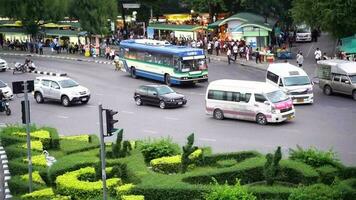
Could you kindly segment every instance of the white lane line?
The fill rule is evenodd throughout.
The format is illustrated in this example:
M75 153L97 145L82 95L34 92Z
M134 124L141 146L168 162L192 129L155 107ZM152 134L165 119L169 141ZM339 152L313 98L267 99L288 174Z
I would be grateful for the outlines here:
M313 42L309 49L307 54L306 57L309 57L310 52L314 45L314 44Z
M130 114L134 114L134 112L130 111L123 111L125 110L121 111L121 113Z
M143 130L143 132L153 134L157 134L158 132L157 131L149 130Z
M100 96L104 96L104 94L98 93L97 93L93 95Z
M187 93L193 95L205 96L205 94L203 93L189 92Z
M206 138L199 138L199 140L212 142L216 142L217 140L216 139Z
M179 120L179 118L169 117L164 117L164 119L168 120L172 120L177 121Z
M98 106L88 105L85 107L92 108L96 108Z
M70 118L68 116L58 115L56 116L59 118L65 119Z
M0 123L0 127L6 127L6 124L4 123Z

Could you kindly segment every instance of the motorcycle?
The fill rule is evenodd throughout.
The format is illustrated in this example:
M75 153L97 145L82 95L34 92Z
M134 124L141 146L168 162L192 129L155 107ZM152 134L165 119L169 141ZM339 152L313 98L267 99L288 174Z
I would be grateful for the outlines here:
M5 112L7 116L11 115L11 109L9 107L9 103L8 99L3 99L5 100L0 101L0 112Z
M31 72L35 70L36 68L36 67L32 61L31 62L23 64L19 63L15 63L15 66L13 70L13 74L15 74L17 72L25 73L27 72Z

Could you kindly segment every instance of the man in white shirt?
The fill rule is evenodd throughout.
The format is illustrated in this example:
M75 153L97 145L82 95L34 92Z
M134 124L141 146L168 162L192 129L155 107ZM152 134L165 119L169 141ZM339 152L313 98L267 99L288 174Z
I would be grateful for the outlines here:
M318 48L317 48L314 54L315 56L315 58L316 62L320 60L321 60L322 53L320 49Z
M304 56L303 58L302 52L299 52L298 56L297 57L297 62L299 67L302 67L304 60Z

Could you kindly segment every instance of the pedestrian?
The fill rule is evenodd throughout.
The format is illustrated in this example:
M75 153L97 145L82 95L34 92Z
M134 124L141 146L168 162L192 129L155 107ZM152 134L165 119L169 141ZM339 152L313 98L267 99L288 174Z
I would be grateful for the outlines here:
M255 56L256 62L257 65L259 61L261 63L260 57L260 53L258 48L256 48Z
M231 59L232 61L231 54L231 50L229 47L227 50L227 54L228 64L230 64Z
M250 49L247 45L246 47L246 60L249 61L250 51Z
M238 52L238 47L236 43L233 45L233 51L234 59L236 62L237 58Z
M212 54L212 43L209 41L207 44L207 48L208 54Z
M322 60L328 60L329 58L327 56L325 52L323 54Z
M304 60L304 56L303 58L302 52L300 52L297 57L297 62L299 67L302 67Z
M110 54L111 50L109 46L106 46L105 51L106 59L110 59Z
M38 43L40 55L43 55L43 45L42 41L38 41L40 42Z
M315 57L315 61L317 62L317 61L321 60L322 53L320 49L318 47L314 53Z
M108 59L113 60L114 60L115 54L115 50L113 49L111 49L110 54L110 58Z
M216 40L214 44L214 47L216 51L216 56L219 56L219 50L220 48L219 47L220 45L218 40Z

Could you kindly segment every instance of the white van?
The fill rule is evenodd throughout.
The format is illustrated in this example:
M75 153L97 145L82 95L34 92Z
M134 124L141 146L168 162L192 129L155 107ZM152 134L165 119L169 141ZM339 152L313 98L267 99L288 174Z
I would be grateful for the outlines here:
M296 35L296 42L310 42L312 41L312 37L311 28L305 25L299 25L301 26L297 26Z
M288 63L276 63L274 64L270 64L267 70L266 82L271 84L280 88L290 96L294 104L313 104L313 84L304 70L299 67L293 65Z
M216 119L232 118L246 120L255 121L259 124L264 125L268 123L275 123L293 119L295 116L295 111L291 99L280 89L264 82L245 81L224 79L211 82L208 87L206 94L206 113L213 116Z

